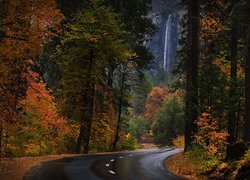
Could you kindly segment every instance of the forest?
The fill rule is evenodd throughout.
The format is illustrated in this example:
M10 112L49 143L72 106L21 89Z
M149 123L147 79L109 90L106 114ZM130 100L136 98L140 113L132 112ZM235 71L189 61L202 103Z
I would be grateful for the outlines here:
M246 0L166 0L166 7L174 6L179 11L177 24L178 30L176 52L172 53L167 41L174 41L168 33L171 22L171 15L166 16L167 24L162 58L159 62L150 48L153 37L159 37L160 30L150 15L153 10L152 0L0 0L0 160L6 158L34 157L47 155L68 154L91 154L152 148L159 147L164 149L173 148L183 149L181 166L193 166L195 178L216 177L243 179L250 178L250 1ZM174 55L172 63L166 63Z

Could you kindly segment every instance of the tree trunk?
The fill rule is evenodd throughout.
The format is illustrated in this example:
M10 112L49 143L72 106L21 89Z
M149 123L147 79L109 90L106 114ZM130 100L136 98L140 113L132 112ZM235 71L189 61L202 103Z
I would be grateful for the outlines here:
M80 128L80 132L78 137L76 149L76 153L79 154L81 153L82 141L83 137L83 133L84 127L83 129L83 124L81 124Z
M93 118L94 108L95 91L95 85L93 85L90 90L91 90L89 95L88 102L88 108L86 110L84 117L85 122L83 134L83 145L84 153L89 153L89 146L91 131Z
M108 78L107 82L107 86L111 89L112 89L113 83L113 77L114 71L114 67L110 66L108 74L108 75L107 79Z
M115 150L117 145L117 143L119 139L119 134L121 122L122 107L123 101L124 88L125 82L125 74L123 71L122 76L121 87L120 92L119 105L118 110L119 108L118 113L118 117L116 130L115 134L115 138L113 144L113 148L111 149Z
M86 86L87 90L86 89L85 95L83 99L84 103L84 109L82 123L83 121L83 147L84 153L88 153L89 151L89 146L91 131L93 116L94 108L95 90L95 84L93 81L92 73L94 64L94 53L93 49L91 49L89 58L90 62L88 72L88 74Z
M229 159L233 158L234 155L231 152L231 146L235 141L235 127L236 119L237 101L237 97L236 99L235 94L237 91L236 83L237 81L237 52L238 32L238 23L234 16L233 18L232 16L232 21L231 26L232 24L231 37L231 64L230 81L229 100L230 101L229 105L230 105L228 113L228 134L229 134L228 138L227 155L226 154L227 159Z
M199 42L200 20L200 0L189 0L188 21L188 48L189 46L187 57L187 62L186 89L186 106L185 133L185 151L187 151L189 147L190 147L193 140L193 136L194 134L197 130L197 126L195 124L196 119L197 121L198 115L198 75L199 53Z
M84 153L88 153L89 151L89 145L91 133L92 124L93 118L94 108L95 90L95 85L93 84L89 84L88 91L84 92L86 93L83 97L84 104L83 107L84 108L83 113L81 119L81 123L80 132L78 138L76 151L78 154L81 153L81 147L83 147L83 151Z
M83 146L83 152L88 154L89 150L89 146L91 129L93 117L94 108L95 90L95 84L92 76L94 63L94 53L93 49L90 50L89 59L88 70L86 80L87 80L85 86L86 89L82 90L81 94L79 94L80 98L79 97L81 104L80 102L79 107L81 112L80 119L80 123L81 125L76 148L76 153L81 153L82 148Z
M3 133L3 129L1 125L0 127L0 158L1 158L3 154L2 149Z
M241 101L238 101L238 103L237 107L238 105L237 110L236 122L235 127L236 125L235 130L235 142L236 140L236 143L239 138L239 128L240 120L241 106Z
M248 22L247 20L248 28L247 45L246 61L245 64L245 114L244 137L244 142L248 144L249 142L250 144L250 131L249 133L250 125L250 1L247 1L248 9Z
M114 67L110 66L107 78L107 84L105 90L106 92L106 96L104 98L104 103L105 101L104 106L106 107L105 110L106 112L106 108L107 108L109 104L112 104L112 98L113 100L112 96L113 82Z

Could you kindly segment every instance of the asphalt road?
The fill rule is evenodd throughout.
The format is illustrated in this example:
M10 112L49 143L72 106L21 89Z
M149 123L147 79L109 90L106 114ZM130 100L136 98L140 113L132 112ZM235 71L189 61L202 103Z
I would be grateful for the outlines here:
M77 157L69 158L65 158L58 160L47 162L39 166L32 169L23 179L26 180L92 180L106 179L109 180L177 180L182 179L174 175L165 169L164 162L166 158L181 151L182 150L176 149L170 149L166 150L162 149L149 149L147 150L141 150L137 151L114 154L98 155L89 155Z

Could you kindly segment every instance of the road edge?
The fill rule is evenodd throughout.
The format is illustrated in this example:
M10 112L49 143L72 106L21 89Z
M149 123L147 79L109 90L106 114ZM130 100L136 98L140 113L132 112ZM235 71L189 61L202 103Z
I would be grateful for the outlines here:
M170 158L176 155L184 152L184 150L182 149L180 150L182 151L175 154L173 154L167 157L163 160L163 164L167 172L171 173L172 174L177 177L178 177L183 180L188 180L188 178L186 176L178 174L172 171L168 168L166 164L167 164L166 161L170 159L168 158Z

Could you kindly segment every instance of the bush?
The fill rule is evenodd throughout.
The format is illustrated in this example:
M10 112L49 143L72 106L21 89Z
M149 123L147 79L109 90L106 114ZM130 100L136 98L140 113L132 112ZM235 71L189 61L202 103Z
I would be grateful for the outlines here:
M5 143L4 152L6 156L13 156L17 157L24 156L35 156L53 154L61 153L63 152L67 154L68 150L64 142L65 137L72 133L73 127L69 124L67 119L59 115L58 111L57 113L58 108L54 98L51 94L51 90L47 89L45 83L40 81L40 77L37 73L30 71L27 80L30 85L27 90L25 99L22 99L19 103L20 107L21 107L16 120L15 123L10 124L4 128Z
M184 136L177 136L177 137L173 139L172 143L175 147L180 148L184 148L185 144Z
M197 123L196 121L198 128L198 132L195 136L195 141L205 149L207 149L210 154L217 154L221 156L225 156L227 141L228 134L225 130L221 130L219 127L219 122L217 119L213 118L211 114L209 113L202 113L199 117Z
M122 149L129 150L133 150L137 148L138 146L136 138L131 135L132 134L127 134L125 137L125 141L123 141L123 143L121 147Z
M140 148L140 147L137 142L137 139L129 133L127 134L125 134L120 136L120 140L118 141L117 150L132 150Z
M197 174L203 175L208 174L215 170L221 165L222 161L222 160L221 156L212 154L208 152L209 151L205 149L201 146L197 145L195 145L187 152L185 154L185 158L186 158L193 163L198 165L195 170Z

